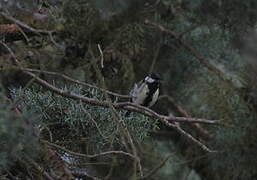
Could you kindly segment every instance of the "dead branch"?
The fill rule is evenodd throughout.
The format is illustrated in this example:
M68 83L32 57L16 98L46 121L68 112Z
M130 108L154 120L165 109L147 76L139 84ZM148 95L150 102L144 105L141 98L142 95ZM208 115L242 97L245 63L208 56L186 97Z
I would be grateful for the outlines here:
M60 45L55 41L52 34L56 32L52 30L51 31L47 30L44 30L36 29L17 19L11 16L4 12L1 12L0 14L6 18L14 23L13 25L7 26L2 27L3 34L5 32L9 32L17 33L19 30L28 43L29 40L27 36L23 30L24 28L27 31L34 33L38 35L48 35L50 39L50 40L59 50L63 50L64 48L64 47ZM1 25L0 27L0 34L1 32Z
M147 174L139 179L143 180L147 179L153 176L157 171L163 167L168 160L173 154L174 153L167 155L167 157L159 164Z
M39 173L43 173L41 174L48 180L55 180L43 169L45 168L43 168L37 163L32 159L28 157L26 157L26 159Z
M101 88L98 87L84 82L82 82L78 80L72 78L64 74L56 72L52 72L41 70L26 68L22 68L20 69L26 71L30 72L34 72L46 74L60 77L71 82L81 85L92 88L97 89L101 91L103 91L107 93L108 94L112 95L116 97L128 99L131 97L127 95L122 95L105 89Z
M163 95L159 97L159 99L166 98L172 105L175 109L175 111L179 113L181 116L186 117L190 117L189 113L185 110L179 105L178 105L172 97L168 95ZM210 139L211 137L208 132L208 131L203 128L199 123L190 123L189 125L193 127L198 131L201 136L207 139Z
M19 26L26 29L27 30L28 30L35 33L39 35L42 34L50 34L48 33L52 31L39 30L32 27L17 19L11 16L4 12L1 12L0 14L6 18L7 19L13 22Z
M57 151L61 151L66 152L71 155L83 158L96 158L98 157L105 156L113 154L121 154L129 157L133 159L135 158L132 154L122 151L109 151L97 154L92 155L84 154L79 153L71 151L61 146L50 142L45 140L40 140L40 142L41 142L56 149Z
M102 132L101 131L100 127L99 126L95 120L92 116L84 107L82 103L80 103L82 111L88 116L91 121L95 124L96 128L101 136L103 137L101 138L105 138Z
M100 53L101 59L101 68L104 68L104 59L103 52L99 43L97 46Z
M0 27L0 34L9 34L18 33L19 31L18 26L15 24L1 24Z
M52 168L51 175L57 178L54 179L70 180L74 178L70 170L67 165L59 155L55 151L50 148L47 148L45 158L47 161L47 162L51 164L51 170Z

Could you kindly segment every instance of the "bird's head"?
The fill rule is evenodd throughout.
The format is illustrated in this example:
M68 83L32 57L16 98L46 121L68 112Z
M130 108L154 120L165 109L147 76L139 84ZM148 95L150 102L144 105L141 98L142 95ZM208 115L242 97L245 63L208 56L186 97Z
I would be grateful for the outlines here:
M149 83L155 83L153 82L157 83L155 82L160 83L161 82L161 78L159 74L157 73L153 73L149 74L149 75L145 77L145 81Z

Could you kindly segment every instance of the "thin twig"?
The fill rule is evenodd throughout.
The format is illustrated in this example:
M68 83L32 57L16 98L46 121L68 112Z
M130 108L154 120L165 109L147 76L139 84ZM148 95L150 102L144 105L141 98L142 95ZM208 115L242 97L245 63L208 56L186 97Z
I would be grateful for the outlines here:
M32 164L34 168L38 171L43 174L44 177L48 180L54 180L41 166L32 159L28 157L25 157L28 162L30 162L31 166Z
M103 179L104 180L109 180L111 177L113 173L115 165L116 165L116 157L111 158L113 159L111 165L110 169L108 173Z
M127 139L132 149L132 150L134 157L135 157L133 166L134 170L134 174L138 173L137 172L137 164L140 174L140 176L143 176L143 173L141 164L136 147L134 144L132 137L129 131L128 130L126 125L123 119L117 111L114 106L109 96L106 92L103 92L105 97L107 100L108 106L111 110L111 113L114 119L118 126L122 136L124 140ZM104 79L101 75L100 71L96 65L97 64L93 64L97 75L97 77L100 82L101 87L105 88L106 90L106 85ZM90 51L92 56L96 60L92 50ZM126 144L126 141L123 142ZM128 151L130 150L128 149L127 149Z
M56 148L58 150L60 150L66 152L71 155L84 158L94 158L102 156L106 156L112 154L120 154L130 157L134 159L135 158L132 154L122 151L109 151L97 154L92 155L84 154L79 153L71 151L61 146L50 142L45 140L41 140L39 141L49 146Z
M101 67L103 70L104 66L104 64L103 60L104 62L103 52L101 48L100 44L96 45L98 46L98 49L100 53L101 57Z
M47 34L52 31L39 30L32 27L17 19L16 19L13 17L4 12L1 12L0 14L6 18L7 19L24 28L39 35L42 34Z
M190 117L189 113L185 110L179 105L178 105L172 97L168 95L163 95L159 97L159 99L166 98L172 105L174 110L175 109L181 116L189 118ZM210 139L211 137L208 132L208 131L203 128L199 123L191 123L189 124L193 127L197 129L196 130L200 133L199 134L206 139Z
M28 44L29 40L29 39L25 32L21 29L23 28L20 28L20 26L16 26L19 28L18 29L24 37L26 40Z
M158 170L162 168L171 156L175 154L174 153L170 153L172 154L167 155L167 157L158 165L147 174L139 179L143 180L148 179L155 174Z
M101 91L105 91L106 93L120 98L124 98L128 99L131 97L127 95L122 95L105 89L101 88L98 87L84 82L82 82L78 80L72 78L64 74L56 72L53 72L41 70L26 68L22 68L19 70L22 70L30 72L35 72L51 75L58 76L62 78L71 82L85 86L92 88L97 89Z
M43 130L46 129L49 135L50 141L53 142L53 136L51 131L47 126L43 126L39 131L39 136Z
M187 138L191 140L191 142L193 142L199 146L205 151L208 152L213 152L211 153L217 152L219 151L211 150L205 145L198 140L196 139L190 134L185 131L180 127L179 126L168 123L165 124L169 126L170 126L176 129L179 133L183 135Z
M25 33L22 29L23 28L34 33L38 35L44 34L49 36L50 37L50 41L60 50L62 50L65 48L63 47L56 42L53 37L53 33L56 31L42 30L36 29L15 18L9 15L4 12L1 12L1 15L5 17L7 19L13 22L17 25L18 25L18 28L25 38L28 43L29 41L29 39Z
M60 45L54 40L53 36L53 32L51 31L49 31L48 34L50 38L50 41L60 50L64 50L64 47Z
M150 75L151 71L152 73L155 67L155 65L159 55L161 47L161 43L159 41L156 48L156 49L154 53L154 55L151 65L149 72Z
M95 124L96 128L97 129L99 133L102 137L104 140L106 138L101 131L101 130L97 123L92 116L85 108L82 103L81 101L80 104L82 110L86 115L87 113L87 115L91 121Z

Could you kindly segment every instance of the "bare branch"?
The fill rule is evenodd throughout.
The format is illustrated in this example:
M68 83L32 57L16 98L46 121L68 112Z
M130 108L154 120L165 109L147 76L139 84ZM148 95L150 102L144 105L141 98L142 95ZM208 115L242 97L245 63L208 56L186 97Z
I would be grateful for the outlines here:
M172 105L176 112L178 112L181 116L186 117L190 117L189 113L185 110L179 105L178 105L172 97L168 95L163 95L159 97L159 99L166 98ZM198 131L200 135L206 139L210 139L211 137L206 129L205 129L198 123L190 123L189 125L193 127Z
M79 153L71 151L61 146L50 142L45 140L41 140L39 141L49 146L53 147L58 150L61 151L63 151L69 153L71 155L84 158L94 158L98 157L105 156L112 154L121 154L127 156L128 156L133 159L135 158L132 154L122 151L109 151L97 154L92 155L84 154Z
M51 177L44 169L45 168L43 168L37 163L32 159L26 156L25 159L29 162L30 162L31 165L38 171L39 171L40 174L41 172L45 179L46 178L48 180L53 180L55 179Z
M215 153L219 151L211 150L205 145L198 140L194 138L191 134L188 133L178 126L173 127L181 134L185 136L187 138L191 140L191 142L193 142L202 148L204 151L214 153L215 151Z
M162 168L168 160L173 154L174 153L167 155L167 157L158 165L147 174L139 179L143 180L148 179L155 174L158 170Z
M60 45L54 40L53 35L53 33L56 31L52 31L42 30L36 29L15 18L9 15L4 12L1 12L0 14L6 18L7 19L15 23L15 25L18 25L18 28L19 30L25 38L28 43L29 39L25 33L22 29L23 28L36 34L39 35L44 34L49 36L50 40L59 50L63 50L64 48L64 47ZM20 28L21 26L22 28Z
M101 57L101 68L104 68L104 65L103 60L104 62L103 52L101 48L100 44L96 45L98 46L98 49L100 53Z
M92 116L85 108L81 102L80 101L80 105L83 112L88 116L91 121L95 124L96 128L101 136L103 137L101 138L105 138L105 137L101 131L101 130L99 126Z
M7 19L24 28L39 35L42 34L47 34L52 31L39 30L32 27L17 19L16 19L13 17L4 12L1 12L0 14L6 18Z
M30 72L35 72L42 73L50 75L58 76L62 78L71 82L85 86L92 88L97 89L101 91L105 91L108 94L121 98L127 98L127 99L131 97L127 95L122 95L105 89L101 88L98 87L84 82L82 82L78 80L76 80L64 74L63 74L56 72L52 72L41 70L26 68L22 68L19 70L22 70Z

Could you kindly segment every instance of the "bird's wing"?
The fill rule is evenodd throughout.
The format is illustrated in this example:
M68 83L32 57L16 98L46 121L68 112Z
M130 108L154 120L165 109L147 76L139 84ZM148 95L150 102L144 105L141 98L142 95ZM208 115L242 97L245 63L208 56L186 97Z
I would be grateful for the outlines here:
M149 88L148 90L147 85L148 84L144 83L144 81L140 81L139 83L134 86L132 96L132 102L136 104L142 105L146 97L149 92Z
M137 91L138 86L135 82L134 86L129 93L129 94L132 98L136 95L136 91Z

